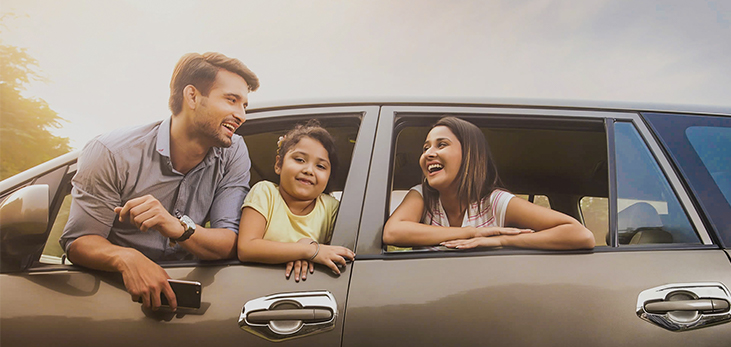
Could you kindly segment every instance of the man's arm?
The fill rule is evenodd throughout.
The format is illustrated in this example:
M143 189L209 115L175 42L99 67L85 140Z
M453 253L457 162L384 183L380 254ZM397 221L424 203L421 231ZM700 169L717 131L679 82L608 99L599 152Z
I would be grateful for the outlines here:
M73 179L72 202L68 221L59 242L72 262L89 268L122 273L125 286L134 299L142 297L145 307L156 309L160 304L160 292L165 293L172 308L176 308L176 298L167 281L169 277L163 269L140 252L134 249L114 245L107 240L115 217L113 209L120 201L118 168L114 157L105 145L95 139L85 146L79 158L77 172Z
M119 215L119 221L131 223L143 232L153 229L165 236L174 239L181 237L185 230L178 218L170 214L154 196L146 195L141 197L129 200L123 207L116 207L114 211ZM235 257L236 233L231 230L223 228L205 228L196 224L196 231L189 239L178 243L185 249L200 259L207 260L227 259Z
M156 309L161 305L160 296L161 292L165 294L172 310L178 308L175 295L167 280L171 277L160 266L135 249L113 245L107 239L97 235L87 235L78 238L70 245L67 253L69 258L73 263L94 269L112 272L119 272L123 275L124 284L134 301L141 297L145 307Z

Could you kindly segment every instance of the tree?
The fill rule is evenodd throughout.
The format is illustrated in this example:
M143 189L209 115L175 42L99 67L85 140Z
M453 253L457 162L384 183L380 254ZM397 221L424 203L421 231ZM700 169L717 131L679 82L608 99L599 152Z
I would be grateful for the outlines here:
M26 90L26 86L31 80L44 81L44 79L34 67L38 66L37 61L33 58L22 48L6 45L0 43L0 180L4 179L24 170L70 151L69 139L51 134L50 129L61 127L60 123L63 119L56 112L52 110L44 100L39 98L29 98L22 96L22 92Z

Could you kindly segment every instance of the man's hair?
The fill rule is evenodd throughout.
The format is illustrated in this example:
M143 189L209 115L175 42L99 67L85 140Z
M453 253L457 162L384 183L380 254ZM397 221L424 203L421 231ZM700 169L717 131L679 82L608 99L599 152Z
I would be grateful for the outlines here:
M202 96L208 96L219 70L222 69L235 73L243 78L246 82L248 86L248 90L252 92L257 90L259 86L259 81L257 76L239 60L234 58L230 58L220 53L214 52L208 52L203 54L193 53L189 53L183 56L177 63L172 76L170 84L170 91L169 106L174 116L182 111L183 101L183 90L188 85L192 85L201 92Z
M311 119L305 125L298 124L284 135L279 142L277 152L278 156L277 166L281 167L285 156L290 149L300 142L302 138L307 137L311 138L319 142L325 149L328 153L331 169L329 179L324 192L329 194L332 190L332 185L338 169L339 163L336 151L334 140L330 133L320 125L319 121L315 119Z
M491 194L494 189L503 187L486 140L480 129L470 122L451 116L445 116L432 126L432 129L438 126L444 126L450 129L460 143L462 148L461 166L456 177L458 181L457 190L457 195L461 198L460 207L469 209L470 204L477 203L479 211L483 209L483 199ZM422 183L422 188L425 205L424 216L433 215L437 208L437 203L439 199L439 192L430 186L424 176Z

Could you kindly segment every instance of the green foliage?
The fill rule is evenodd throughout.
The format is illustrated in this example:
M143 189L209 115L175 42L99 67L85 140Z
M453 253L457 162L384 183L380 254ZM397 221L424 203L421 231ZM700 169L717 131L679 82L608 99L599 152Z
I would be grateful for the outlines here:
M44 100L37 98L29 98L22 96L26 84L33 80L41 81L45 79L32 67L37 67L37 61L28 54L24 49L6 45L0 43L0 180L4 179L29 168L70 151L69 139L52 135L49 128L58 128L62 119L56 112L52 110Z

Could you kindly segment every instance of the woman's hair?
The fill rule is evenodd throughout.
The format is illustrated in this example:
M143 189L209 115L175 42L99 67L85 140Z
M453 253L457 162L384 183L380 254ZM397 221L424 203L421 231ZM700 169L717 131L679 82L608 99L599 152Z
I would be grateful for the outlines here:
M327 130L321 127L319 121L312 119L305 124L298 124L283 136L278 143L278 147L277 151L278 157L277 166L282 167L284 157L288 151L298 143L304 137L309 137L319 142L325 149L328 153L331 169L329 180L324 192L330 194L333 182L338 168L338 160L334 140Z
M457 195L461 198L460 207L466 208L473 203L477 203L480 211L483 207L483 199L491 194L494 189L502 187L502 183L499 178L497 169L495 165L486 140L483 134L478 127L471 123L452 116L445 116L432 126L432 129L438 126L445 126L451 130L461 144L462 150L461 166L457 175L458 184ZM425 207L424 216L432 215L437 208L439 197L439 192L430 186L425 176L422 181L422 188Z

